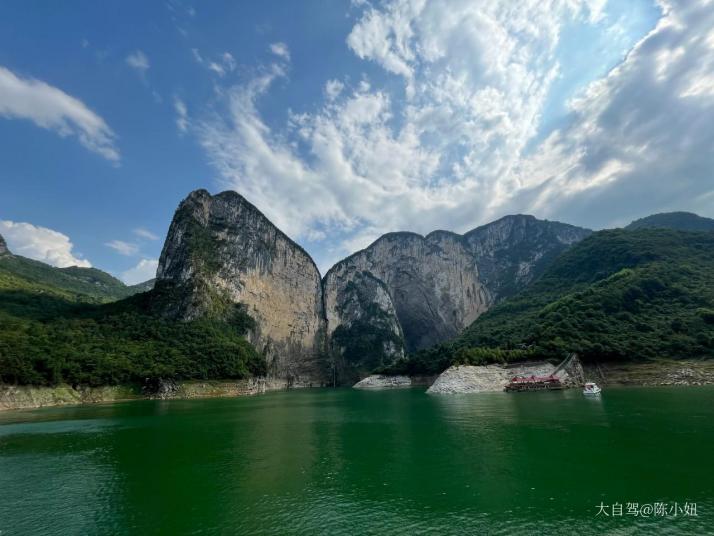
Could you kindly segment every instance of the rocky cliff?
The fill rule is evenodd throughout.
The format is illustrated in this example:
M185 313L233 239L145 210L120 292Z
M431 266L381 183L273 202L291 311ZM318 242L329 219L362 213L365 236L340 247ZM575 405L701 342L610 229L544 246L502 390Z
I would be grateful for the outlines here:
M556 222L538 220L531 216L509 216L461 235L444 231L435 231L425 237L412 233L390 233L380 238L367 248L337 263L326 275L323 281L327 318L327 329L330 351L339 357L351 352L349 345L360 346L356 336L346 341L341 336L339 343L335 345L335 334L340 335L342 326L352 326L354 311L344 315L346 288L359 288L367 276L382 282L388 294L373 308L397 313L391 320L395 333L399 326L402 330L406 351L413 351L425 348L454 337L496 302L524 288L563 250L590 234L588 230Z
M325 382L324 349L324 316L320 273L308 254L273 225L260 211L235 192L224 192L213 196L203 189L192 193L181 203L174 216L159 262L156 285L158 295L170 293L164 313L169 316L187 320L208 315L227 315L236 306L242 307L255 321L256 327L250 332L250 340L267 358L269 376L288 380L292 386L317 385Z
M10 253L7 247L7 244L1 234L0 236L0 256L7 255L11 254Z
M214 314L225 317L240 306L256 321L249 339L266 356L270 376L297 385L355 381L413 351L423 349L456 336L496 302L524 287L561 251L590 233L586 230L559 223L538 220L531 216L509 216L463 235L438 230L424 237L413 233L390 233L332 267L323 280L310 256L271 223L261 212L234 191L211 195L203 189L190 194L178 207L159 261L155 296L170 296L162 305L164 315L187 320Z
M334 364L340 383L353 383L363 378L379 367L389 365L399 358L404 356L404 338L393 302L386 284L366 270L352 271L324 293L327 328L330 334L332 351L331 360Z
M480 280L489 291L494 301L500 300L521 290L544 270L552 260L570 246L590 235L593 231L563 223L537 219L529 215L509 215L466 233L463 238L478 267Z
M366 274L384 284L398 323L403 333L406 350L411 351L426 347L455 336L491 305L492 298L479 279L477 267L461 236L449 232L437 231L425 237L411 233L391 233L383 236L370 246L335 265L324 277L325 304L328 315L328 335L332 335L338 327L350 321L340 313L343 289L350 285L359 285Z

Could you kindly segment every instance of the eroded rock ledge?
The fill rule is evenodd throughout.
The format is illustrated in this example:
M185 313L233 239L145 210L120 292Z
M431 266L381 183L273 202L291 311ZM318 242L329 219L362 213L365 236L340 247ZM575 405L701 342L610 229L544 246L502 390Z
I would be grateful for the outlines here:
M360 381L352 387L356 389L378 389L401 388L412 387L412 378L408 376L398 375L399 376L376 375L370 375Z
M452 366L441 374L426 392L430 394L446 394L469 393L503 391L505 385L515 376L546 376L552 374L557 367L547 362L530 362L516 365L503 366L499 365L471 366L464 365L460 366ZM565 384L572 383L571 376L564 370L560 370L557 375Z

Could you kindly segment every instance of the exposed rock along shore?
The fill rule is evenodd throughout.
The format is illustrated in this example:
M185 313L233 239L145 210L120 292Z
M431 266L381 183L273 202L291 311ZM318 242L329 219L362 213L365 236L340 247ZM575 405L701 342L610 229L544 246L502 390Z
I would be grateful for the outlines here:
M444 394L471 393L495 391L503 391L506 384L515 376L547 376L555 372L555 366L546 362L536 362L513 366L490 365L480 366L452 366L441 374L426 392L430 394ZM570 375L563 370L557 374L561 381L567 384L571 383Z
M0 410L26 409L65 405L74 405L147 399L179 399L244 396L262 394L270 391L281 390L288 388L287 382L266 378L253 378L234 381L196 381L174 382L161 381L157 388L149 391L138 386L128 386L124 385L96 387L80 387L74 388L68 385L61 385L53 387L0 385Z
M665 360L648 362L606 363L584 366L575 358L563 369L555 373L567 387L578 387L586 381L594 381L603 386L693 386L714 384L714 363L704 360ZM552 374L556 367L546 362L534 362L515 365L453 366L442 373L426 391L430 394L452 394L502 391L507 383L515 376L544 376Z
M380 389L399 388L412 387L412 381L411 377L402 375L393 376L381 375L371 375L354 384L353 388L358 389Z

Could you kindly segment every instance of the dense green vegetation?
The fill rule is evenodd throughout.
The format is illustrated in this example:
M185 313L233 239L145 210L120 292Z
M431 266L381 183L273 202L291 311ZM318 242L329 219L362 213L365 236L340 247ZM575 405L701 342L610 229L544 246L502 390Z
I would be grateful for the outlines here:
M126 383L142 383L160 378L185 379L236 378L265 374L265 361L243 336L255 324L243 309L233 304L223 304L219 314L188 322L169 320L165 314L168 304L184 298L181 290L165 286L112 303L102 303L133 293L132 289L99 270L79 268L59 269L16 256L2 256L0 260L0 383L48 385L67 383L74 385L104 385Z
M631 230L659 228L688 231L714 231L714 219L703 217L693 213L685 212L672 212L653 215L634 221L625 228Z
M0 381L6 383L49 385L60 383L91 385L103 385L140 382L158 378L187 379L238 378L265 373L265 361L244 338L243 334L252 326L252 319L239 307L224 320L206 318L187 322L167 320L156 314L150 305L152 293L145 293L113 304L99 305L77 304L46 295L32 296L25 292L2 291L0 295Z
M576 352L586 360L623 360L628 359L714 357L714 233L686 232L662 229L647 229L635 231L614 230L595 233L561 255L541 277L522 293L504 301L479 318L455 341L411 355L407 361L396 365L394 371L407 370L413 373L435 373L472 355L482 363L536 357L559 358L568 352Z
M56 268L41 262L14 255L1 255L0 260L0 289L27 290L33 292L43 292L63 297L71 301L79 301L101 303L124 298L146 289L144 285L129 286L103 271L93 268L70 267L66 268Z
M345 361L345 366L342 374L352 379L358 378L369 372L390 362L394 351L402 347L402 338L394 332L389 322L389 317L374 302L366 305L363 317L356 320L348 326L340 325L334 332L332 338L333 344L340 349L342 357Z

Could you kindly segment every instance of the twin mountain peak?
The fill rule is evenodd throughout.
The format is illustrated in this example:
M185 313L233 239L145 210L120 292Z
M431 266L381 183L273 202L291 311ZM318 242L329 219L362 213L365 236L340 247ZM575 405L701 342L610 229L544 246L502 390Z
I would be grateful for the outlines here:
M156 289L171 289L173 298L164 314L185 320L221 313L227 305L240 304L257 324L249 335L253 345L266 356L270 375L297 386L353 380L408 353L451 339L494 304L517 291L534 279L557 254L590 234L591 230L523 215L507 216L462 235L438 230L424 237L414 233L389 233L333 266L322 279L312 258L239 194L229 191L213 195L198 189L181 202L174 216L159 262Z

